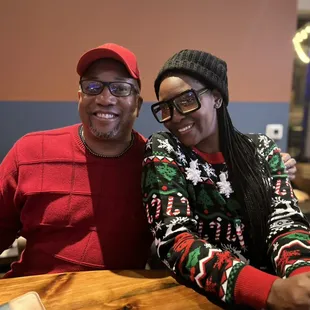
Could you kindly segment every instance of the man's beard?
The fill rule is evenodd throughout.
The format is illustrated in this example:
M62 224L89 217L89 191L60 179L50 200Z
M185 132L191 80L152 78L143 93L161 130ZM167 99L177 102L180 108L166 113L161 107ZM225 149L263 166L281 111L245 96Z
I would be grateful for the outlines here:
M90 130L94 136L100 139L104 140L113 139L118 133L120 128L120 124L119 124L112 130L108 132L104 132L98 131L96 127L94 127L90 119L90 127L89 125Z

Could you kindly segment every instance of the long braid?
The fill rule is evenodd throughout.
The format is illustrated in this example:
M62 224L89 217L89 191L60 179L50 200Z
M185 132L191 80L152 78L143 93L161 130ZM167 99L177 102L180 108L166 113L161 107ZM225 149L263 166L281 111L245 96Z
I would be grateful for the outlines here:
M249 249L249 253L251 257L251 264L258 266L263 252L267 250L265 241L267 237L267 223L268 217L271 211L271 196L270 173L267 161L257 152L257 149L252 140L245 135L239 132L233 125L225 104L223 104L217 111L220 141L220 147L226 162L233 187L239 201L244 203L244 215L246 223L249 225L251 233L251 241Z

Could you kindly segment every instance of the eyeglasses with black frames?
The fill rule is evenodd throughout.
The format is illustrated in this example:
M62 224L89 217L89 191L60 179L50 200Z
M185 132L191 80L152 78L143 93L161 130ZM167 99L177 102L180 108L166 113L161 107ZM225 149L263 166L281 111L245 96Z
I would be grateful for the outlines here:
M133 91L137 93L139 93L139 92L135 87L134 85L127 82L106 82L95 80L90 80L84 79L86 80L80 80L79 84L83 93L88 95L95 96L101 94L105 87L108 87L109 90L112 95L118 97L126 97L132 94Z
M159 123L163 123L168 121L172 119L174 110L175 109L182 115L186 115L198 110L202 106L199 97L210 90L206 88L198 90L190 89L185 91L170 99L165 101L161 101L154 104L150 107L154 116Z

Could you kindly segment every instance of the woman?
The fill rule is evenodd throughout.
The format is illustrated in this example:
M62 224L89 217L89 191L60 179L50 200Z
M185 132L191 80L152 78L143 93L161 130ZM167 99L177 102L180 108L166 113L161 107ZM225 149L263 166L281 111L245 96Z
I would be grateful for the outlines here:
M274 142L264 135L244 135L234 128L227 109L229 101L227 81L227 67L224 61L208 53L194 50L182 50L166 62L155 80L155 92L160 101L152 106L153 115L171 132L162 132L152 135L147 142L144 163L142 184L145 208L154 237L158 256L183 282L216 301L222 306L241 305L258 309L310 309L310 249L309 224L299 209L278 148Z

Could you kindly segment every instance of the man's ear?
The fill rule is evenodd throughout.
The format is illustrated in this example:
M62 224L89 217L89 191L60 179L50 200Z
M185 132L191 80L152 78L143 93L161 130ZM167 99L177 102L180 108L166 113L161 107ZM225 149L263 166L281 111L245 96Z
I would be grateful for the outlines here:
M82 92L80 88L78 91L78 101L80 101L82 96Z
M137 103L137 117L139 117L140 110L143 102L143 98L139 95L138 94Z
M222 106L223 102L223 100L222 96L219 91L215 89L215 90L212 91L212 93L214 100L214 108L218 109Z

